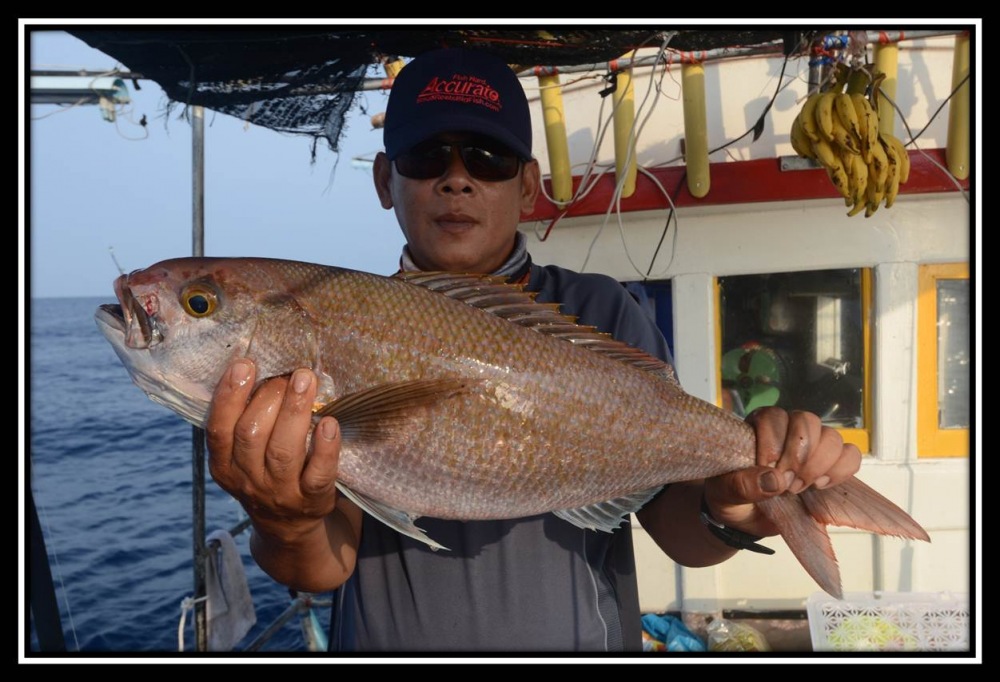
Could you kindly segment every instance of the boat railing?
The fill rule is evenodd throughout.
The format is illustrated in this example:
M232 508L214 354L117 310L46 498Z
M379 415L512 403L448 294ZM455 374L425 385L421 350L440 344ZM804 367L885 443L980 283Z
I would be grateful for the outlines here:
M182 602L181 630L178 634L179 650L183 651L183 632L186 609L189 605L194 612L195 647L198 652L208 651L207 588L207 563L218 549L218 544L206 542L206 529L205 448L204 431L196 426L192 429L193 480L194 584L194 596ZM331 599L317 599L315 594L290 590L291 601L284 611L275 618L273 622L244 647L242 651L257 652L297 615L300 619L305 650L310 651L327 651L327 637L316 616L314 608L329 607L333 604ZM251 521L247 516L227 531L234 538L251 528Z

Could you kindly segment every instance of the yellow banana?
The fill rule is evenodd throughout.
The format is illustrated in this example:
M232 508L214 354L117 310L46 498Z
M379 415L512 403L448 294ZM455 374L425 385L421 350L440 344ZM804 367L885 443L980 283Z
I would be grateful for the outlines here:
M875 180L873 184L876 186L879 192L884 192L888 175L889 161L885 148L876 137L876 144L871 147L873 159L870 168L870 176L873 176Z
M898 169L894 168L889 171L889 179L886 183L885 198L885 207L888 208L896 202L896 195L899 194L899 174Z
M791 144L796 153L803 158L815 159L815 155L811 146L811 141L803 129L800 116L793 121L790 137Z
M856 209L865 203L866 192L869 179L869 168L860 155L850 155L851 159L851 169L850 173L852 196L853 203ZM853 215L859 211L854 211L855 212L848 215Z
M832 118L832 132L834 143L838 146L855 154L861 154L860 141L844 124L838 112L834 110Z
M877 144L878 128L877 114L872 107L870 101L862 94L850 94L859 122L861 150L867 164L872 164L872 145Z
M901 140L890 133L883 133L883 138L893 146L897 152L899 167L900 184L905 184L909 178L910 170L910 157Z
M849 206L853 204L853 200L855 188L853 162L851 157L855 155L846 150L836 146L834 147L848 180L848 194L845 198L845 204Z
M830 143L823 139L812 142L811 147L814 153L814 158L822 165L827 168L836 167L842 167L841 161L833 147Z
M816 92L808 96L799 114L798 118L803 131L808 138L813 141L818 141L821 137L817 127L815 115L815 109L820 97L820 93Z
M899 169L898 165L891 165L886 185L886 189L884 199L886 208L889 208L893 205L898 193L900 182L899 177Z
M908 181L910 173L911 163L909 154L902 142L897 140L901 162L900 163L900 184L904 184Z
M828 142L834 142L833 131L834 102L837 92L828 91L821 94L815 106L814 116L820 136Z
M844 199L851 199L850 181L847 172L840 160L837 158L834 164L826 167L827 174L833 184Z
M886 142L883 138L883 145L889 161L884 198L886 209L892 206L898 193L900 181L900 168L901 164L898 153L895 146L890 142Z
M847 216L851 217L859 213L867 207L867 199L865 193L862 193L861 197L854 203L850 211L847 212Z
M878 210L879 206L883 199L884 191L876 187L875 183L870 182L867 187L866 192L866 205L865 218L870 217Z
M850 158L853 155L842 151L840 156L841 164L844 169L847 180L848 181L846 194L842 193L845 205L849 207L853 205L853 200L856 193L856 189L855 180L853 172L853 163Z
M860 142L862 135L861 124L851 95L844 92L837 94L834 100L834 105L836 113L844 127L851 132L856 139Z

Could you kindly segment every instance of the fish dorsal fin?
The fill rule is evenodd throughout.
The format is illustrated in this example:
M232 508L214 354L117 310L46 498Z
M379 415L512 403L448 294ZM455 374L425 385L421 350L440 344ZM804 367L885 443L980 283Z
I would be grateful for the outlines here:
M525 291L520 283L509 283L501 276L416 271L395 273L395 278L435 291L537 332L559 338L669 380L676 383L676 377L670 365L642 350L616 340L609 334L598 331L596 327L578 324L576 317L563 314L558 303L540 303L535 300L537 293Z

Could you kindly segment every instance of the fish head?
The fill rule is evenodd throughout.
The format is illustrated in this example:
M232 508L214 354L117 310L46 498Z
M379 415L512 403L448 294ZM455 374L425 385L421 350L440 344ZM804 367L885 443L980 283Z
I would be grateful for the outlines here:
M230 362L237 357L249 357L256 362L258 380L291 372L297 367L315 365L313 332L301 308L271 271L267 259L181 258L163 261L118 277L113 284L119 303L101 305L94 314L97 326L111 344L132 379L152 400L169 408L196 426L204 426L213 392Z

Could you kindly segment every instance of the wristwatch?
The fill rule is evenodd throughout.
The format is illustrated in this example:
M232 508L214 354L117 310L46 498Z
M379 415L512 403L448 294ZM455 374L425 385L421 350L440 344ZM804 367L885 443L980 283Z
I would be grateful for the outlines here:
M740 550L746 549L761 554L773 555L776 551L757 543L763 536L756 536L726 526L712 517L703 491L701 499L700 518L702 522L710 532L728 546Z

